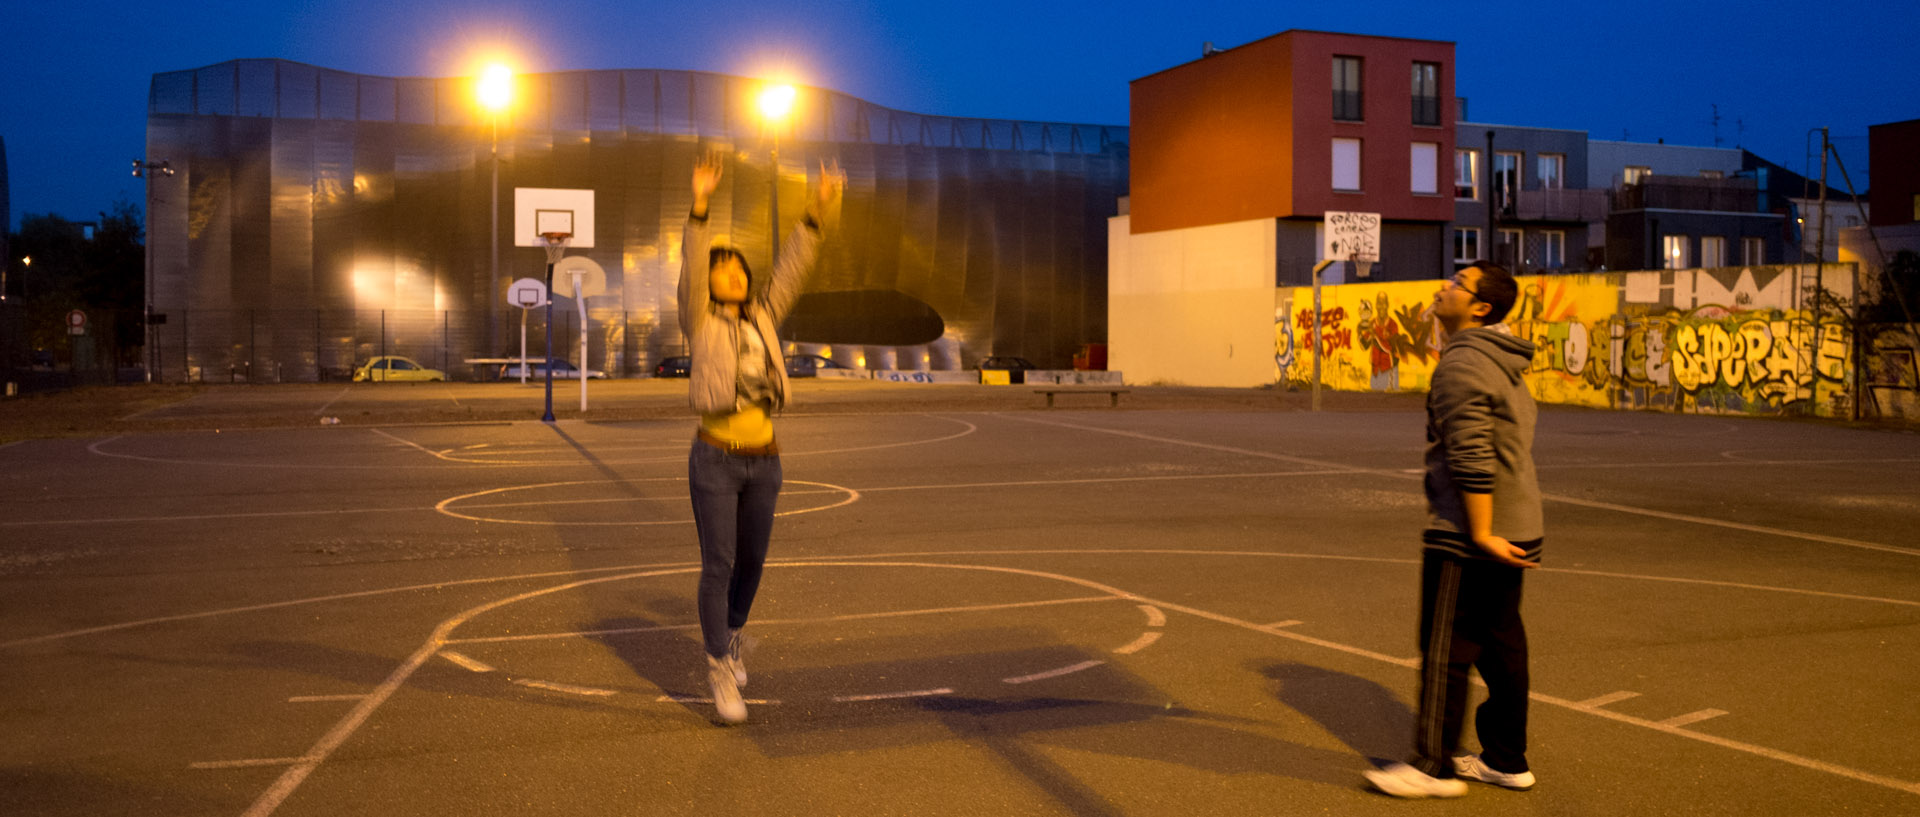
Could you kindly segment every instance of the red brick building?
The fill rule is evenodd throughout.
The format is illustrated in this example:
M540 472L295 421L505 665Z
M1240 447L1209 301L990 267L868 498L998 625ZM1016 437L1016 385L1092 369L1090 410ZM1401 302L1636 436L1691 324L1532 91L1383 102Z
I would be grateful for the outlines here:
M1207 56L1131 82L1131 231L1136 234L1262 219L1277 219L1278 283L1301 283L1319 252L1316 230L1326 210L1377 213L1383 220L1381 256L1374 279L1438 278L1452 268L1448 224L1453 217L1454 45L1448 42L1294 30Z

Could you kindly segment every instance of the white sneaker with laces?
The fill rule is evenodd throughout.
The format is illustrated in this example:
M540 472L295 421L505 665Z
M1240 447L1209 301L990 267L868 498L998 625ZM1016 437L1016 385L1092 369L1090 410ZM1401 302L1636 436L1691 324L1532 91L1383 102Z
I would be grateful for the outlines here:
M1460 797L1467 793L1468 786L1460 779L1444 779L1432 777L1405 763L1396 762L1379 769L1365 771L1363 775L1376 789L1391 796L1411 799L1424 798L1449 798Z
M1537 783L1533 772L1505 773L1488 767L1477 754L1454 756L1452 760L1457 775L1462 778L1486 783L1517 791L1525 791L1530 789Z
M738 688L744 689L748 683L748 675L744 665L743 651L744 647L744 639L741 628L731 628L730 633L727 661Z
M709 667L709 683L718 716L724 723L735 724L744 722L747 717L747 711L728 661L711 656L707 656Z

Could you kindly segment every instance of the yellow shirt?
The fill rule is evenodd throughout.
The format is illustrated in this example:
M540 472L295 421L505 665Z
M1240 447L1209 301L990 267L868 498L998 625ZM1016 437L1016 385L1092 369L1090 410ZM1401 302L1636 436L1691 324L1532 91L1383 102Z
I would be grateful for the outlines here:
M762 446L772 442L775 437L771 418L763 404L749 404L743 408L730 412L718 412L703 414L700 427L710 435L724 442L746 446Z

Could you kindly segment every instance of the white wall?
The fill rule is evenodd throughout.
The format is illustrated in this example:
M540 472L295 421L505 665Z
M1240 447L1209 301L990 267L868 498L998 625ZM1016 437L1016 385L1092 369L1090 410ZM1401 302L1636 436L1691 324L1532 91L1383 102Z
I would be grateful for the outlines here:
M1128 383L1250 387L1273 383L1273 315L1276 274L1276 222L1266 219L1135 235L1130 232L1130 215L1109 218L1108 369L1124 372Z

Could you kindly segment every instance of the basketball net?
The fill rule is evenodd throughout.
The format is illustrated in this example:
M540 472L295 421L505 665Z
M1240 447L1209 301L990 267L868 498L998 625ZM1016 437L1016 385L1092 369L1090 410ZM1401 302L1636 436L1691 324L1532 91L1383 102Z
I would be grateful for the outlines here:
M551 232L553 233L541 233L539 237L543 240L548 266L556 265L563 257L572 236L572 233Z

